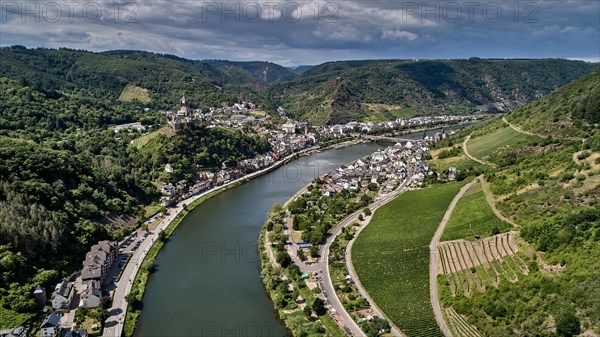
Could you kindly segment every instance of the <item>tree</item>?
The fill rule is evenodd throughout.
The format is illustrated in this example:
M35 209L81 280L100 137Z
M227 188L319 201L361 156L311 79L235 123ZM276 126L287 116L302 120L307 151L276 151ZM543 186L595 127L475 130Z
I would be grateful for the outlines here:
M158 236L158 240L162 242L166 242L168 238L168 237L167 233L163 230L161 231L160 231Z
M301 273L301 271L299 267L295 264L290 264L287 268L291 275L292 274L296 279Z
M281 266L283 268L285 268L289 266L292 262L290 256L285 252L281 251L277 253L276 260Z
M372 210L371 212L370 208L367 207L363 209L363 213L367 216L370 216L372 214Z
M303 310L304 314L308 317L311 317L312 313L311 308L307 305L306 305Z
M155 271L156 267L154 263L154 261L146 261L142 266L142 270L143 270L150 274L151 273L152 273Z
M327 311L325 307L325 304L323 300L317 297L313 303L312 306L312 310L319 316L320 316L324 315Z
M125 296L125 299L129 305L133 308L137 309L141 305L141 301L138 298L138 293L136 289Z
M305 261L306 259L306 257L304 251L302 249L298 249L297 251L297 255L298 257L301 261Z
M312 246L310 249L310 253L311 257L315 258L319 256L318 255L319 251L318 246Z
M368 184L367 187L368 190L374 192L378 190L378 184L376 183L372 183L372 182Z

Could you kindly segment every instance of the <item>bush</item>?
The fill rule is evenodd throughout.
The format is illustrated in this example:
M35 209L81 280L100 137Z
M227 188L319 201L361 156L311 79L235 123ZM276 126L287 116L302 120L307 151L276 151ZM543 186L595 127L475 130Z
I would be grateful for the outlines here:
M591 155L591 151L583 151L582 153L578 154L577 159L579 160L583 160L587 158Z
M555 318L556 322L556 326L557 332L559 336L572 336L579 335L581 332L579 318L577 317L573 308L568 308L561 311Z

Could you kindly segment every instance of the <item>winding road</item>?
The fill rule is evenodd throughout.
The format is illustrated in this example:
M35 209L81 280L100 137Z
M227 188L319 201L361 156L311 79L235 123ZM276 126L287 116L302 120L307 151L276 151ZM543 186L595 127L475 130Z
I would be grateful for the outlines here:
M456 195L448 207L433 237L429 246L430 250L430 301L431 301L435 317L439 327L446 337L453 337L443 317L441 307L439 300L438 285L437 286L438 265L437 246L454 209L458 202L469 188L479 179L483 176L479 176L461 188L461 189Z

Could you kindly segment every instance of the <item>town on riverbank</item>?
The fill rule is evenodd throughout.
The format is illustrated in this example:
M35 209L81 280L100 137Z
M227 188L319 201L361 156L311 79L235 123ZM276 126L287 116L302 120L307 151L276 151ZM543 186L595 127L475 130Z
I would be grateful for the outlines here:
M271 212L261 235L261 260L263 268L263 281L271 296L280 316L294 335L302 331L319 331L331 336L350 334L356 336L377 335L391 331L395 336L399 334L372 302L363 296L364 292L358 288L346 265L346 245L354 236L358 226L372 215L372 210L392 199L407 189L421 186L427 178L437 179L434 173L422 160L429 149L430 143L426 141L399 143L377 151L348 165L344 165L316 179L284 205L276 205Z

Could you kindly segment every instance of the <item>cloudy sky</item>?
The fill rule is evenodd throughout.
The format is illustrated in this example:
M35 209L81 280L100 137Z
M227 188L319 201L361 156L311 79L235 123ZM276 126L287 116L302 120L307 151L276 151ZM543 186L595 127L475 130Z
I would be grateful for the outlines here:
M416 58L420 59L480 57L489 58L569 58L600 61L600 0L549 0L527 1L515 0L413 1L395 0L381 1L296 1L278 0L256 1L230 1L154 0L133 2L109 0L86 1L82 0L15 1L3 0L0 4L0 46L17 44L32 47L65 47L97 51L117 49L132 49L167 53L193 59L264 60L288 66L319 63L336 60L388 58Z

